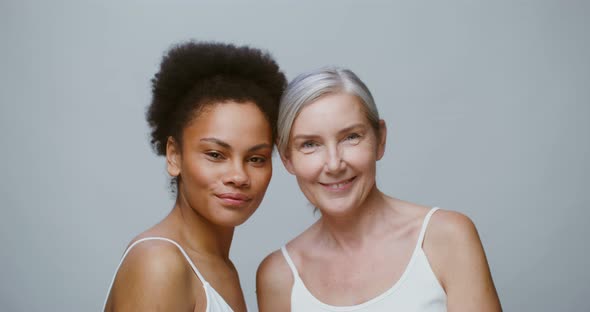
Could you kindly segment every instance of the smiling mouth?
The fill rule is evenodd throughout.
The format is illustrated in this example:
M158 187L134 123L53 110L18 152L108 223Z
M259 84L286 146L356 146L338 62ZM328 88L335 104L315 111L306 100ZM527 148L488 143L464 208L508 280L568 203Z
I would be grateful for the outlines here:
M335 183L320 183L321 185L330 190L343 190L347 188L351 185L352 181L357 177L355 177Z

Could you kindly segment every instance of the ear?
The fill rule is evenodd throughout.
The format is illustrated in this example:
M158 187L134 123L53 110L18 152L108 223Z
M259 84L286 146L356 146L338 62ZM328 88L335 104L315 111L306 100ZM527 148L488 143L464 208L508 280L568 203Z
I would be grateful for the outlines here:
M380 120L379 121L379 132L378 141L379 139L377 150L377 160L379 160L384 156L386 144L387 134L387 129L385 121L382 119Z
M283 164L289 173L294 174L293 166L289 157L289 152L279 152L281 160L282 160Z
M170 136L167 140L166 150L166 154L167 170L170 176L174 177L178 177L180 175L181 153L180 147L174 138Z

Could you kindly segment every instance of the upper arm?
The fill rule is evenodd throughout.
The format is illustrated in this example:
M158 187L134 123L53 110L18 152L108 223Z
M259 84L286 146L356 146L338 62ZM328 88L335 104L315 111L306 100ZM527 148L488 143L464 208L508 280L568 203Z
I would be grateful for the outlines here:
M293 277L290 269L280 251L275 251L264 259L257 270L256 281L256 290L259 312L272 311L290 311L290 303L291 291L293 283Z
M442 210L434 214L431 220L424 245L424 249L431 261L434 270L447 294L447 307L449 312L466 311L501 311L499 299L493 283L489 267L482 244L474 224L469 218L462 214L455 212Z
M190 311L194 310L195 297L192 291L192 275L186 259L175 246L165 242L144 242L134 247L127 255L117 273L113 287L109 296L108 310L113 311Z

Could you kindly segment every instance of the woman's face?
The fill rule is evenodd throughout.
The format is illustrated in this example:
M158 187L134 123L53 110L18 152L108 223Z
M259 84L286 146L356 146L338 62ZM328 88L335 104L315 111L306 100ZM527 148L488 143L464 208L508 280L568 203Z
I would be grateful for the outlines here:
M229 101L206 106L183 130L182 152L174 142L169 142L167 151L168 171L172 176L181 176L178 188L179 199L183 201L197 213L212 223L224 226L236 226L244 222L256 210L263 198L272 174L272 138L271 127L258 107L253 102L239 103Z
M323 215L346 215L361 206L375 185L376 163L383 155L385 143L385 124L381 120L380 125L382 134L379 138L367 119L362 103L355 96L343 93L327 95L305 106L294 121L291 131L287 153L282 158L287 170L296 176L299 186L309 201L321 211Z

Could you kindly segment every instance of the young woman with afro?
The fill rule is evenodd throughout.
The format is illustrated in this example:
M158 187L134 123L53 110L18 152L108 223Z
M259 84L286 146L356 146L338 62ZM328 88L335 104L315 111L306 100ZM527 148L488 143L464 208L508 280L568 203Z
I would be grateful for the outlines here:
M133 239L124 254L112 282L104 307L104 311L247 311L237 272L229 257L229 253L235 227L248 219L260 204L271 178L272 168L271 156L275 139L278 105L286 80L273 58L263 51L245 46L206 42L188 42L172 47L163 58L160 69L153 79L153 98L147 113L147 120L151 128L151 142L156 154L164 156L176 195L175 205L165 218Z

